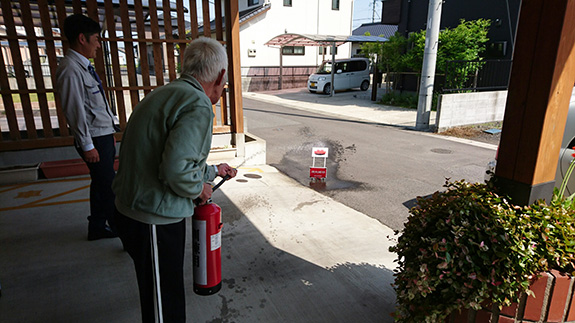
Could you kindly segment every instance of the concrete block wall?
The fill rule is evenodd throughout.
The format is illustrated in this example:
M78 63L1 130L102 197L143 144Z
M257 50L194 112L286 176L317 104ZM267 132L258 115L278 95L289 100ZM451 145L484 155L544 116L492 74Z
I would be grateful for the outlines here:
M442 94L439 99L436 117L436 129L440 132L452 127L498 121L502 121L503 119L507 97L507 91L492 91L488 92L461 93L447 94Z
M279 76L275 76L261 77L242 77L242 90L249 92L257 92L277 90L279 89ZM282 77L283 81L282 85L282 89L299 88L303 88L307 87L308 76L286 76L288 75Z

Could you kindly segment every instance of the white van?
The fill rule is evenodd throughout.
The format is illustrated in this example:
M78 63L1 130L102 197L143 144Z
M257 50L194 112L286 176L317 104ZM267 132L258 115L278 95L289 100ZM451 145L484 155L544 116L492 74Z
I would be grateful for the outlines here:
M369 88L370 82L370 66L368 58L350 58L348 59L340 59L336 60L334 78L335 90L342 90L355 88L359 88L363 91L365 91ZM307 86L309 91L313 93L318 92L322 92L329 95L331 91L331 79L332 61L324 61L318 69L316 73L309 76Z

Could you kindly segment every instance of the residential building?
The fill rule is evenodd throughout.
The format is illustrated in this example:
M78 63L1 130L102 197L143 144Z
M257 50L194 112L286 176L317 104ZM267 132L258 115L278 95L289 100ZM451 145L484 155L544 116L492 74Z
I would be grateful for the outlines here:
M453 28L460 24L461 19L468 21L482 18L492 20L488 35L489 40L484 57L494 59L511 59L512 57L515 36L519 14L521 0L468 0L464 1L443 1L440 29ZM426 29L429 0L388 0L384 2L382 12L382 23L398 23L398 31L407 37L411 33Z
M266 46L265 43L276 36L285 33L332 35L350 35L352 31L353 0L326 0L304 1L282 0L239 0L240 16L240 42L242 67L251 66L279 66L279 49ZM302 48L298 47L284 47L283 52L283 62L284 66L297 65L318 65L322 62L323 54L331 55L330 49L315 47ZM350 57L350 44L345 44L338 47L336 57L341 58Z
M240 13L240 45L242 73L244 90L278 89L280 60L282 65L286 67L283 82L283 87L306 86L300 83L302 79L306 81L309 74L326 59L331 59L331 48L320 47L288 46L283 47L280 59L280 48L267 46L264 44L276 36L284 33L301 34L334 35L351 35L352 30L353 6L353 0L308 0L304 1L282 0L238 0ZM336 58L346 58L351 57L351 44L347 43L336 48ZM265 80L260 78L263 74L267 75ZM295 78L289 77L290 72Z

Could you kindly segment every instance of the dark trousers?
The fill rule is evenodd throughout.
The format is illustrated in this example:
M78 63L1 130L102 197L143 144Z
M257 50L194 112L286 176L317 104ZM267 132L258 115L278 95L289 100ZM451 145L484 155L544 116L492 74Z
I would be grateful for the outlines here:
M88 216L89 224L89 230L101 230L105 228L107 222L110 227L114 228L113 217L115 209L114 203L115 199L115 195L111 187L113 180L115 176L114 163L116 152L113 135L111 134L106 136L92 137L93 143L99 155L100 161L96 163L92 163L86 162L90 172L91 181L90 188L90 216ZM82 150L78 147L76 147L81 157L84 157Z
M150 225L131 219L116 211L115 220L118 234L125 249L133 260L139 289L142 319L144 323L159 322L157 315L161 314L165 323L180 322L185 323L186 317L184 275L183 277L185 241L186 229L184 220L174 224L162 225Z

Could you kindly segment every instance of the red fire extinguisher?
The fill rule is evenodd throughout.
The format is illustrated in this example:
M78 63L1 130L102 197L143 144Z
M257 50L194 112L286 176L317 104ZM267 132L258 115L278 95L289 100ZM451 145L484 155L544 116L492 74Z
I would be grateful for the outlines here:
M212 295L218 292L221 288L221 230L223 225L221 215L221 208L210 200L206 204L195 207L192 219L193 239L193 262L194 292L199 295ZM231 176L227 175L217 185L212 188L212 192L216 190Z
M223 225L221 221L221 209L216 203L208 203L208 204L197 206L194 211L193 219L193 262L194 292L199 295L211 295L217 293L221 288L221 229Z

